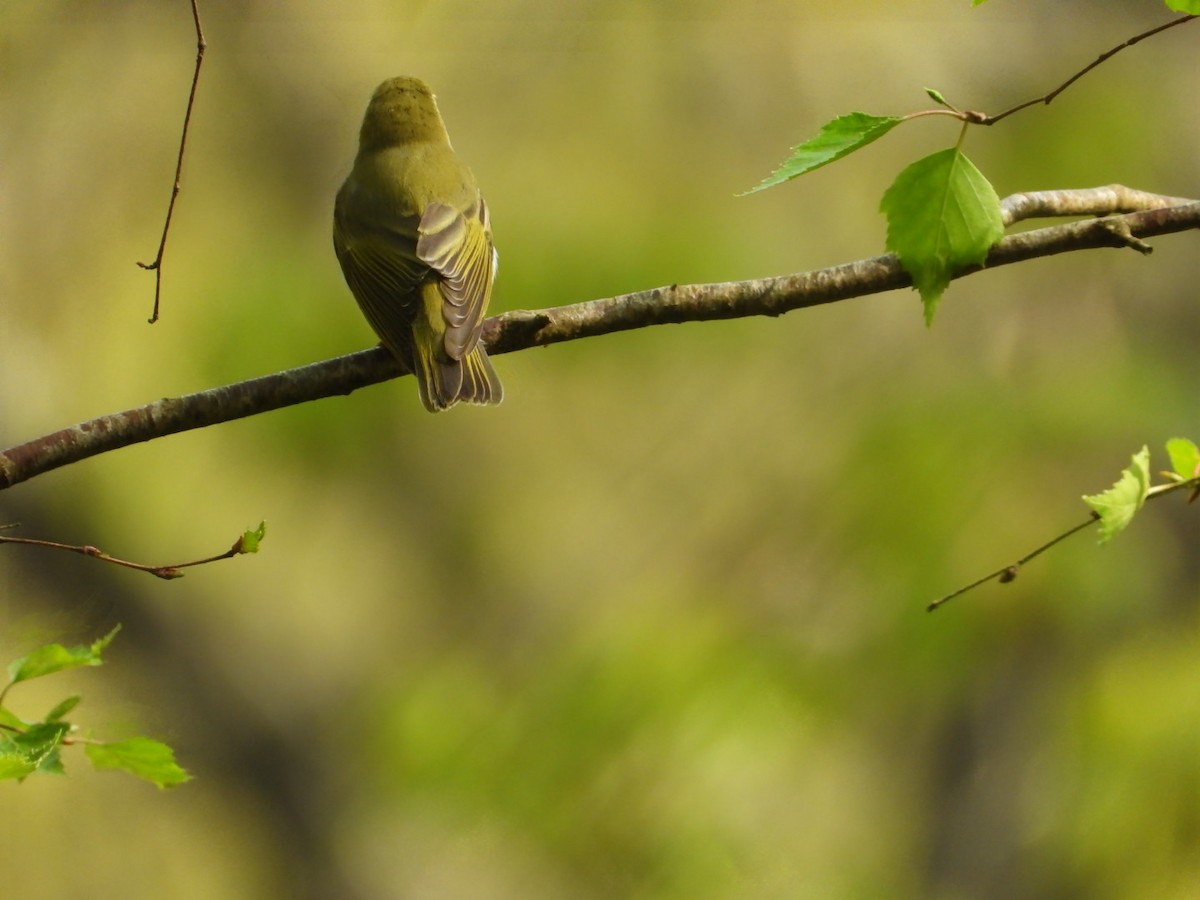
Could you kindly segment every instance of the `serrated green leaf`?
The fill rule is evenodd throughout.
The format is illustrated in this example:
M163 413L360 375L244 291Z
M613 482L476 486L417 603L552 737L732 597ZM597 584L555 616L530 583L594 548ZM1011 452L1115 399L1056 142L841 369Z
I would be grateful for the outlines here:
M111 628L110 632L93 642L91 646L92 652L98 659L102 652L114 639L121 629L121 625L119 624Z
M67 648L60 644L50 644L38 648L26 656L13 661L9 666L10 682L14 684L74 667L101 665L101 660L93 654L90 647L81 646Z
M1084 495L1083 500L1100 516L1100 544L1110 540L1127 527L1145 501L1150 483L1148 447L1144 446L1139 452L1133 455L1130 467L1123 470L1120 479L1109 489L1097 495Z
M119 742L85 745L85 752L96 770L120 770L152 782L161 788L167 788L187 781L191 776L175 762L172 749L165 744L148 738L138 737Z
M260 544L265 537L265 521L261 521L257 529L245 531L240 539L238 552L243 554L248 553L257 553L259 549Z
M969 159L955 147L924 157L904 169L884 194L880 209L888 218L887 248L896 253L921 295L927 324L931 323L938 302L954 274L966 267L983 263L991 246L1004 235L999 198L995 190Z
M13 661L8 668L10 684L15 684L35 678L72 668L84 666L97 666L102 664L101 654L119 630L119 626L88 646L79 646L68 648L56 643L42 646L26 656Z
M1200 14L1200 0L1165 0L1167 7L1173 10L1186 13L1196 14Z
M46 764L48 771L61 770L61 763L55 756L58 747L70 728L64 723L38 723L19 733L0 733L0 779L22 779Z
M61 775L65 775L65 769L61 759L61 755L60 748L57 747L44 757L38 766L37 771L44 774Z
M882 117L856 112L838 117L823 125L816 136L792 148L792 156L758 185L737 195L744 196L778 185L843 157L865 146L881 137L903 120L897 117Z
M55 722L59 720L78 705L82 698L80 695L74 695L65 699L52 708L45 718L45 722Z
M37 765L32 763L22 754L11 751L5 742L0 739L0 780L19 780L24 778L36 771Z
M1184 438L1172 438L1167 442L1166 447L1174 473L1182 480L1189 480L1200 475L1200 450L1194 442Z

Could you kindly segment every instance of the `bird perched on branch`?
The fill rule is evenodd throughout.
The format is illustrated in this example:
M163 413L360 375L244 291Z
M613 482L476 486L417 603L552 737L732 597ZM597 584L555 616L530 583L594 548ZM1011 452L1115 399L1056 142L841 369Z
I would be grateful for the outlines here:
M497 267L488 210L470 169L455 155L431 89L418 78L406 76L384 81L375 91L364 115L356 163L335 198L333 245L346 280L360 308L385 347L416 377L422 402L429 411L441 411L460 401L481 404L500 404L504 392L479 338Z

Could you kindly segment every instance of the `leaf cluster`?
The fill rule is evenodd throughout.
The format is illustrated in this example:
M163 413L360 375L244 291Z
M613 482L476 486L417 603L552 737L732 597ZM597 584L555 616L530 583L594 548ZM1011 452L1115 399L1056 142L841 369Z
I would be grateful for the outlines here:
M87 757L96 770L121 770L151 782L164 789L188 781L191 776L175 762L173 750L163 742L140 736L109 742L79 736L79 727L66 720L83 698L72 694L57 703L39 720L27 720L14 713L5 703L12 688L21 683L74 668L101 665L103 652L119 631L119 626L89 645L67 647L57 643L44 645L10 663L7 670L8 682L0 692L0 780L23 780L32 774L65 774L60 749L75 744L82 744Z
M1082 497L1099 521L1101 543L1107 542L1128 527L1147 499L1180 489L1193 488L1190 500L1196 499L1200 474L1200 449L1193 441L1183 438L1173 438L1165 445L1173 468L1162 473L1167 482L1153 487L1150 482L1150 450L1145 446L1133 455L1130 466L1123 470L1119 479L1112 487L1100 493Z

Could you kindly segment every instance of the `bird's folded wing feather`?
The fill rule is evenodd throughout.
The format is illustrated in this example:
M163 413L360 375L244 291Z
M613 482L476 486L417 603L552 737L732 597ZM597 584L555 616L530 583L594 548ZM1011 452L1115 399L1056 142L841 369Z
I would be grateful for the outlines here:
M446 351L452 359L462 359L474 348L478 340L492 287L496 264L486 203L481 199L464 213L446 204L430 203L421 217L416 245L416 257L440 274L438 285L442 298L442 312L447 329L444 341Z
M386 226L378 224L366 228L361 225L351 228L335 217L335 248L345 276L364 314L376 332L389 348L406 347L410 344L412 323L420 301L419 285L428 273L428 267L418 259L416 250L419 219L414 216L398 218Z

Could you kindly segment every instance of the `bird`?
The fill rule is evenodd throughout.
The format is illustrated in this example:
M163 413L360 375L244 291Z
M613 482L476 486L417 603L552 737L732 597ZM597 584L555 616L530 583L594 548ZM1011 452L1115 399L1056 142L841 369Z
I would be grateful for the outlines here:
M471 171L454 151L431 88L418 77L402 76L384 81L373 93L362 122L358 151L351 171L338 192L334 205L333 244L342 272L358 306L384 346L417 379L421 402L432 413L461 402L496 406L503 400L503 389L480 338L498 264L488 209Z

